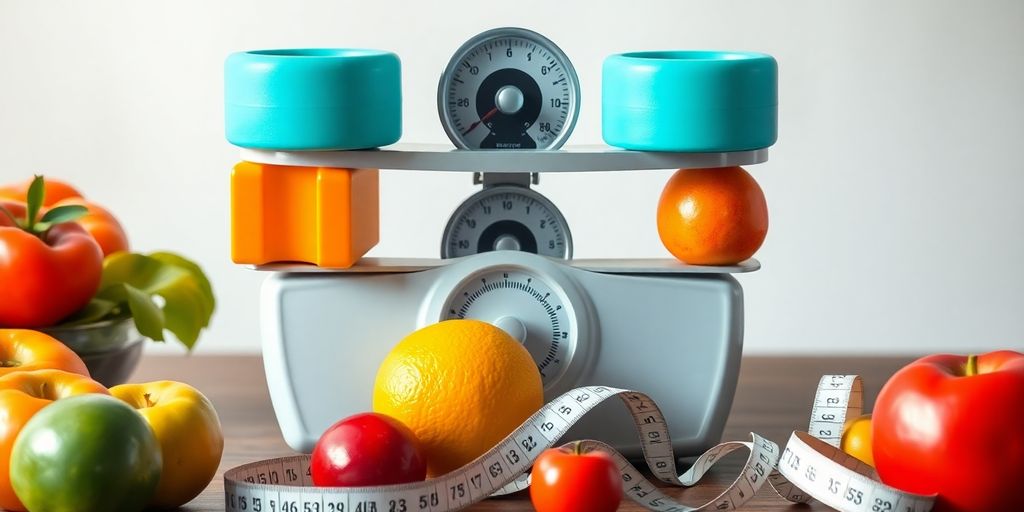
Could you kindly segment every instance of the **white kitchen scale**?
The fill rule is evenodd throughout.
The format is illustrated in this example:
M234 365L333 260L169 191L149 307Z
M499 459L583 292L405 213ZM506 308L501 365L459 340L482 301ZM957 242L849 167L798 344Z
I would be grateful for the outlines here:
M695 456L719 442L733 397L742 353L743 291L731 274L756 271L760 263L752 259L733 266L690 266L673 259L572 259L572 230L554 204L531 188L543 173L722 167L766 162L768 149L715 153L641 152L600 146L561 148L573 129L580 105L578 80L569 59L550 40L524 29L495 29L471 39L456 52L441 78L437 98L442 125L455 146L397 144L378 149L347 151L284 151L242 149L243 161L292 166L466 172L483 188L460 204L446 223L438 259L363 258L347 269L295 263L256 264L255 269L272 273L263 286L260 316L266 372L273 403L285 440L296 450L309 453L322 432L338 419L371 409L372 389L378 366L397 342L418 328L451 318L474 318L494 323L525 344L543 377L546 401L579 386L596 385L639 390L655 399L665 413L676 455ZM640 457L642 448L632 418L614 403L600 405L569 432L565 439L594 439L610 443L628 457Z

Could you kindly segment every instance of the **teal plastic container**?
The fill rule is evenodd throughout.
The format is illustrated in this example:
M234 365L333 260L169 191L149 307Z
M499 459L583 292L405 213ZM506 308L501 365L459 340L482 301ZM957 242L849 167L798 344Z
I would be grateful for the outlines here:
M227 139L234 145L249 148L276 150L347 150L379 147L397 142L401 135L401 83L400 60L393 52L367 49L283 49L242 52L230 55L225 64L225 130Z
M634 150L688 152L723 152L759 149L770 146L777 141L777 62L770 55L758 53L717 51L652 51L617 54L605 59L602 72L602 135L608 145Z

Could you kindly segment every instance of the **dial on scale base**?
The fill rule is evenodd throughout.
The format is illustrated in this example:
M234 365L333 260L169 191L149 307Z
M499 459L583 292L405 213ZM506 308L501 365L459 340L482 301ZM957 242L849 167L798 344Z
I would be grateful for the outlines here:
M489 268L467 280L451 297L445 307L446 319L459 319L472 318L490 323L504 330L523 344L536 363L546 389L563 375L575 349L574 322L566 302L557 291L557 285L548 283L527 270L512 268Z

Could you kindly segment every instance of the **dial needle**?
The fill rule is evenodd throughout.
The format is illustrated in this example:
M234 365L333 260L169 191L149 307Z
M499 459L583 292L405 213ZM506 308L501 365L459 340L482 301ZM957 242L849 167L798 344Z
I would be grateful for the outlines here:
M498 107L494 107L488 112L478 121L471 124L462 134L464 136L471 132L480 124L485 122L495 115L498 111Z

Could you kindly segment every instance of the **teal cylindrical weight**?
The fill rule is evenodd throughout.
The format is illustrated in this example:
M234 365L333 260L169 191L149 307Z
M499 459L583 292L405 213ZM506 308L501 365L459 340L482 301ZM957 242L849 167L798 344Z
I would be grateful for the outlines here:
M225 62L225 135L232 144L249 148L287 150L345 150L379 147L397 142L401 135L401 90L400 61L397 55L386 51L363 49L286 49L243 52L231 54Z
M602 134L606 144L633 150L689 152L721 152L759 149L773 145L777 138L777 63L771 56L759 53L710 51L651 51L611 55L604 61L602 73Z

